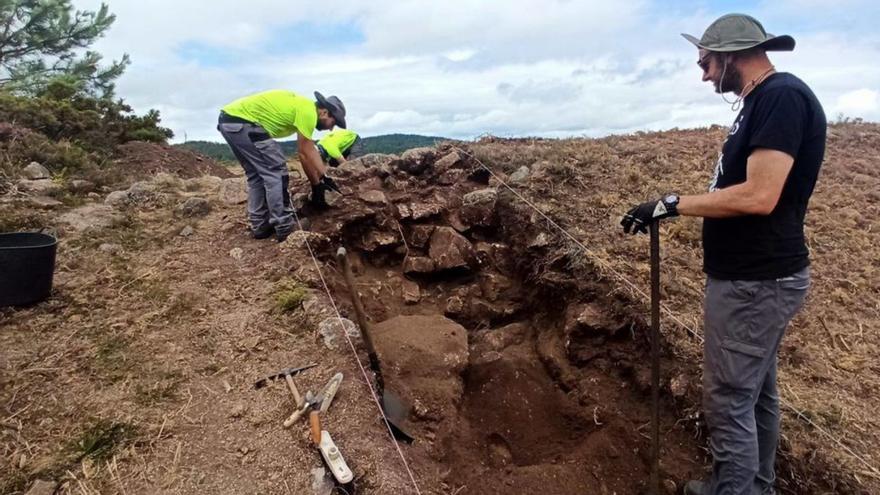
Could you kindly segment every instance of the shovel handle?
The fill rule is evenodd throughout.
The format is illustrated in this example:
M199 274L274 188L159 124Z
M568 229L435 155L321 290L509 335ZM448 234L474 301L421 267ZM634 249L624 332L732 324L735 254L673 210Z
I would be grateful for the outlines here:
M367 349L371 367L376 376L377 384L380 396L384 387L384 382L375 348L371 336L371 332L360 297L356 289L346 251L344 247L340 247L337 252L337 259L342 267L345 280L351 296L359 326L360 326L364 343Z
M660 257L659 222L654 221L650 226L650 255L651 277L651 375L652 391L651 408L652 412L651 429L651 463L650 486L653 492L659 495L659 464L660 448L659 425L659 397L660 363Z

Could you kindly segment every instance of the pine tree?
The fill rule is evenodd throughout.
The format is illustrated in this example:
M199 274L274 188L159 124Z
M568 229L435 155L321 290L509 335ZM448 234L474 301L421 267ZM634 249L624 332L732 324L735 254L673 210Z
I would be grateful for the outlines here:
M114 82L123 72L130 61L127 53L118 61L114 61L108 66L101 66L102 55L86 49L105 33L115 20L115 15L109 13L107 5L103 4L97 12L74 10L70 0L0 0L0 88L24 94L39 94L53 81L61 80L88 94L106 97L113 96Z

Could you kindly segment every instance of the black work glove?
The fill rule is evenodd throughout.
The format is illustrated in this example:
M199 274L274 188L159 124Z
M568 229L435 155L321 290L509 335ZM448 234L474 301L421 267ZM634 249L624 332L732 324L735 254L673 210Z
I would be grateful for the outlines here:
M342 195L342 192L336 183L329 177L325 175L321 179L319 185L324 187L328 190L332 190Z
M312 192L310 202L313 206L319 209L325 209L329 207L329 205L326 201L325 196L325 192L331 190L336 192L342 194L341 190L333 180L325 175L320 180L318 183L312 186Z
M661 219L678 216L677 206L680 198L676 195L672 194L658 200L643 203L636 206L629 210L620 222L624 229L625 233L647 233L650 224Z

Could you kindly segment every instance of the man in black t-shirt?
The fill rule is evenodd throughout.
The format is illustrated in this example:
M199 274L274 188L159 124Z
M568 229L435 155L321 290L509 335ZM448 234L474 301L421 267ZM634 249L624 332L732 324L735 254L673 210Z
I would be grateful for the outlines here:
M652 222L679 215L703 216L704 270L707 274L704 326L703 404L713 457L712 475L706 482L690 481L684 493L694 495L774 493L774 464L779 432L779 402L776 384L777 352L785 328L802 305L810 282L808 252L804 237L804 217L825 152L826 120L821 104L806 84L792 74L776 72L765 52L775 50L793 51L794 38L767 34L757 19L734 13L714 21L699 40L689 35L682 35L697 47L703 81L712 82L717 93L734 92L738 97L730 104L739 111L720 150L708 194L680 196L673 194L633 207L621 221L626 232L646 232Z

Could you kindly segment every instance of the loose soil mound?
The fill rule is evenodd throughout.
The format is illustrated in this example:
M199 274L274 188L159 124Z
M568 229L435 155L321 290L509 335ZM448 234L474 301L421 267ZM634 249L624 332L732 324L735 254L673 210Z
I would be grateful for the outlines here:
M192 178L204 175L211 175L223 178L234 177L233 173L223 166L211 159L193 151L167 145L146 142L134 141L118 146L112 167L114 171L118 171L135 180L141 180L149 178L161 172L169 173L182 178Z

